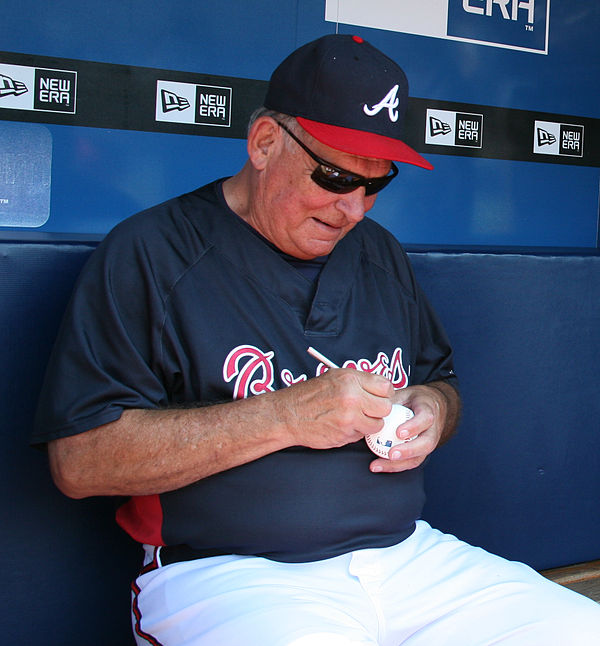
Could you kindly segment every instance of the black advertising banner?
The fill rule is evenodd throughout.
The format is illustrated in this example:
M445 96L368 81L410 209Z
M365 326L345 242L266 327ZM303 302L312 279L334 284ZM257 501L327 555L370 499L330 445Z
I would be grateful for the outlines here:
M600 119L537 112L477 105L471 105L424 99L411 99L406 140L421 152L425 153L457 155L518 161L540 162L590 166L600 166Z
M139 67L3 52L0 56L0 120L20 121L101 128L240 138L245 138L248 120L254 109L262 105L267 85L266 81ZM411 98L405 131L406 142L420 152L425 153L600 167L600 119L440 101L432 99Z
M240 138L245 138L248 119L254 109L262 105L267 82L237 78L65 59L60 59L4 52L0 54L0 119L65 125Z

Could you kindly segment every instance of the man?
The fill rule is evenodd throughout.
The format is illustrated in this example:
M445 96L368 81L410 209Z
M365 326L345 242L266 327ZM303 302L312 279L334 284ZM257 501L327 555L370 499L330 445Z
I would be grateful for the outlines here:
M112 231L90 260L80 280L60 334L40 404L35 442L47 442L53 477L68 496L112 495L129 497L116 513L119 524L145 547L145 567L133 586L133 624L138 644L209 645L488 644L588 643L600 628L600 612L594 603L548 582L521 564L510 563L436 532L419 519L423 502L423 462L456 428L460 404L448 341L412 274L406 255L392 236L364 215L397 171L392 160L432 167L402 141L401 129L409 93L405 75L395 63L359 37L326 36L293 52L272 74L264 107L254 116L248 132L248 163L236 174L130 218ZM379 431L393 404L405 404L415 416L397 429L398 444L384 457L374 457L363 438ZM343 368L328 368L306 352L311 345Z

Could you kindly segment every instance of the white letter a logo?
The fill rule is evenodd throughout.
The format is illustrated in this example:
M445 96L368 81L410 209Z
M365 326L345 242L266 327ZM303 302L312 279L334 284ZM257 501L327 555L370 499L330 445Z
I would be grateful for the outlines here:
M363 108L366 115L370 116L374 116L379 113L382 109L386 108L388 109L389 117L392 122L396 122L398 119L398 113L396 109L399 104L399 99L396 97L399 85L395 85L379 103L370 108L365 104Z

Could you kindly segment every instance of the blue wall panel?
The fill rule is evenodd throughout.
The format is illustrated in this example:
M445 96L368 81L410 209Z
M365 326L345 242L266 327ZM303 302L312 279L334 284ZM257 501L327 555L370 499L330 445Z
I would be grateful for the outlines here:
M514 162L500 160L428 155L435 168L431 173L407 166L402 168L398 178L381 194L373 211L375 218L394 233L403 243L441 245L489 245L537 247L594 247L596 243L599 173L597 168Z
M52 219L44 229L60 232L103 233L128 215L158 203L172 196L191 190L213 179L228 175L243 164L245 157L245 141L238 139L218 138L129 131L116 132L101 129L48 126L53 131L55 144L55 165L52 188ZM55 166L61 164L59 172Z
M551 0L549 54L545 55L341 24L325 21L325 0L242 3L232 0L203 4L186 0L173 3L107 0L100 4L83 4L70 0L44 3L39 0L26 0L3 8L3 51L91 61L266 80L275 65L295 46L328 32L358 33L400 61L409 77L413 97L596 118L600 117L597 82L600 77L600 3L583 1ZM599 168L427 154L436 169L431 173L406 167L398 180L383 193L372 215L390 228L402 241L413 244L598 247ZM39 228L0 225L0 236L40 233L101 234L130 213L237 170L245 157L244 142L238 139L154 133L47 124L52 141L50 219Z

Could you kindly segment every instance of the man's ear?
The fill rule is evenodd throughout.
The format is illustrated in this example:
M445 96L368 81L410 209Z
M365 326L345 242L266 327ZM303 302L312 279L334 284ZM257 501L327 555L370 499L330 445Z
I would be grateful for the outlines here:
M262 170L270 158L278 148L281 140L281 130L277 123L270 117L259 117L251 126L247 142L248 157L253 165L257 170Z

